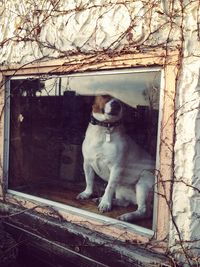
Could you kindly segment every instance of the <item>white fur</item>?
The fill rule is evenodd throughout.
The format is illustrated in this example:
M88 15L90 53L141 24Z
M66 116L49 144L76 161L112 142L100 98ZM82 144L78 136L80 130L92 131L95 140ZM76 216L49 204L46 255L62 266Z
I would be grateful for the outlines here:
M79 199L88 199L93 194L93 190L95 173L103 179L108 182L104 193L100 201L98 208L100 212L106 212L111 210L112 205L116 204L121 206L125 206L131 203L139 205L136 211L121 215L119 218L120 220L129 221L142 218L147 215L147 208L146 204L149 193L153 188L155 178L153 172L155 164L150 155L140 147L127 135L125 133L121 125L110 128L110 141L106 140L106 135L107 131L106 127L89 124L82 147L84 159L84 169L86 181L86 189L76 197ZM97 120L111 122L119 120L122 116L122 111L119 112L118 116L109 115L111 108L111 100L105 105L104 114L97 113L93 113L93 115Z

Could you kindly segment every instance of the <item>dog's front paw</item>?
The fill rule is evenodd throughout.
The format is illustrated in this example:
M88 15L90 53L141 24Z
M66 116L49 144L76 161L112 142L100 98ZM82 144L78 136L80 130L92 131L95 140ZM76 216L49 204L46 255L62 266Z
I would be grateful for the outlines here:
M110 203L109 201L102 199L104 198L102 198L98 206L98 209L101 213L110 211L112 207L111 201Z
M77 195L76 199L82 200L87 199L89 199L91 195L92 194L85 191L81 192L81 193Z

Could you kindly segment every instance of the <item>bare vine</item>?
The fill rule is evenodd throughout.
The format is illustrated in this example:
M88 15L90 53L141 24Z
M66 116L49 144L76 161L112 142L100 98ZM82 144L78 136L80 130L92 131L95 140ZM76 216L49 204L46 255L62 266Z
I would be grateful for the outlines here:
M14 77L19 70L32 63L57 59L67 58L68 62L65 64L74 63L70 70L73 72L80 68L80 66L89 64L94 65L104 60L105 55L112 59L119 55L142 53L143 54L161 49L166 51L165 55L166 59L164 65L168 65L168 56L171 51L178 51L179 55L177 64L178 68L176 76L176 87L180 86L180 80L183 70L184 61L188 59L187 50L188 39L187 35L190 30L197 43L200 41L200 0L186 1L182 0L158 1L152 0L134 1L130 0L88 1L75 1L71 6L66 4L69 1L55 0L41 0L37 2L33 0L27 0L17 1L13 0L0 2L0 30L3 34L0 38L0 61L2 67L8 67L13 64L17 63L21 66L12 73ZM173 151L172 168L174 177L170 180L165 180L159 173L158 178L158 185L161 185L164 193L160 194L165 200L169 210L171 221L177 235L178 241L166 252L172 262L172 266L179 266L175 256L177 248L178 253L182 254L188 266L200 266L199 258L192 251L192 242L196 244L197 240L191 241L184 240L184 236L178 225L174 212L173 193L174 186L181 184L198 194L200 193L200 188L186 181L185 177L177 178L175 169L176 165L175 159L176 155ZM197 99L183 102L180 106L174 101L174 114L169 115L169 122L173 116L175 126L187 113L199 110L199 106L187 109L188 104ZM78 63L71 56L81 56L86 59ZM191 58L200 56L199 51L193 51L190 55ZM62 73L63 66L59 66L59 68L55 68L54 73ZM170 197L165 187L169 183L171 187ZM4 111L4 105L1 109L0 117L2 121ZM177 140L176 130L174 133L173 142L175 144ZM167 144L167 140L162 140L171 150L172 144ZM112 19L115 23L115 30L111 26ZM121 21L117 20L115 13L121 17ZM2 91L6 81L2 81L1 85ZM190 22L193 23L193 28L190 29ZM0 185L4 188L3 180ZM3 189L5 202L5 188L4 191Z

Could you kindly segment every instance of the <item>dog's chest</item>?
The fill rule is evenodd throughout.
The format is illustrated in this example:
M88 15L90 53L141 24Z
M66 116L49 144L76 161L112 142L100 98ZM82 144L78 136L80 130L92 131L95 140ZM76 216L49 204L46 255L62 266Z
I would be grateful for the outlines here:
M102 129L99 131L96 130L91 127L87 131L85 139L83 143L83 152L84 160L85 160L90 163L97 174L101 177L106 180L108 180L110 172L110 170L115 163L117 154L117 146L115 140L108 140L106 134L106 129ZM111 138L113 137L111 134Z

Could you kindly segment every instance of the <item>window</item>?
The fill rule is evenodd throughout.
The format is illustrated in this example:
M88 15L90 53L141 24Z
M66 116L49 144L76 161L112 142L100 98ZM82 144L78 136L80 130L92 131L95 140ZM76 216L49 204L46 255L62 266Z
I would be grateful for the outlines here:
M96 95L108 95L119 100L123 107L122 123L127 135L153 159L155 171L158 163L157 150L158 144L159 110L161 79L161 70L157 68L142 69L138 68L113 71L103 71L69 75L42 77L33 76L29 77L14 77L10 79L8 92L10 96L9 143L9 155L7 159L8 173L8 189L17 192L39 197L57 202L98 214L97 204L92 199L82 200L76 198L78 194L85 189L85 178L83 167L82 145L91 116L92 106ZM103 214L108 217L115 218L125 213L135 210L137 206L129 205L125 207L113 206L112 210ZM101 197L108 183L96 174L94 192L95 197ZM149 229L153 228L153 211L148 218L131 222Z

